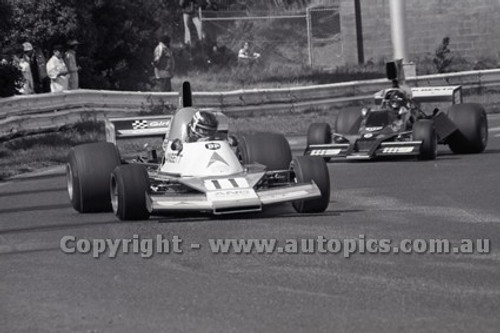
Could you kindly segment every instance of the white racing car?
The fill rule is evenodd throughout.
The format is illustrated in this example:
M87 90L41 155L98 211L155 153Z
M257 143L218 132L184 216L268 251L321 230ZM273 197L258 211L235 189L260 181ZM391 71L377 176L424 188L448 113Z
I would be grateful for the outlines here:
M329 204L330 192L330 182L328 169L322 157L299 156L293 159L288 141L280 134L271 133L243 134L236 137L228 135L227 118L220 112L201 111L191 106L191 91L187 81L183 87L183 106L172 116L154 116L135 118L116 118L106 120L106 142L86 144L74 147L70 151L67 166L67 187L72 206L81 213L113 210L120 220L147 219L151 214L158 215L174 212L210 212L214 214L223 214L261 211L267 205L291 202L298 213L324 212ZM146 137L164 135L163 149L164 153L160 162L155 151L147 158L122 159L116 145L116 140L125 137ZM215 132L206 134L203 117L215 123ZM200 135L199 140L192 140L192 133Z

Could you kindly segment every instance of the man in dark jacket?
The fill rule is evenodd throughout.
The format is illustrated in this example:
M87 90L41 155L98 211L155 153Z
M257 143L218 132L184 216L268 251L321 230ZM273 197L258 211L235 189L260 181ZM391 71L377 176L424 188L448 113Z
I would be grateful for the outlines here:
M46 64L45 58L43 54L40 50L35 50L30 42L24 42L23 45L23 49L25 53L29 59L30 67L33 78L34 86L35 93L39 93L50 92L50 79L47 74L45 66Z

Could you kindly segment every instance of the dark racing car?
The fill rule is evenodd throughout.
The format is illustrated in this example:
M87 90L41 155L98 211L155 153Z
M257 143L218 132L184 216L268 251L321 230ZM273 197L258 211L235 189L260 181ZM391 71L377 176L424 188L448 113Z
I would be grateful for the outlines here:
M372 159L377 157L414 155L423 160L431 160L436 158L438 144L447 144L454 153L480 153L486 148L488 137L488 127L486 114L484 109L480 104L462 103L461 86L433 87L422 87L403 89L397 83L394 66L388 65L388 78L395 81L394 87L375 93L375 107L360 110L344 109L339 112L333 130L327 123L315 123L310 125L307 135L307 145L304 155L320 156L328 160L332 158L363 159ZM429 102L452 102L451 106L446 112L435 108L430 112L424 112L421 104Z

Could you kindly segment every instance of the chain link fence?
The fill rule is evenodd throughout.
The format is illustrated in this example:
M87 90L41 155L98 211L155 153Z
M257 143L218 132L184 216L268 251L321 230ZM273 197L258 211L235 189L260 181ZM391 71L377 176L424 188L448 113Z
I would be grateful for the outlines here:
M287 11L283 12L267 11L201 11L203 33L209 44L228 48L236 54L242 47L244 42L249 42L254 52L261 53L261 60L269 64L277 63L283 65L310 66L323 68L333 66L342 56L342 45L340 29L340 17L338 7L328 7L324 8L312 8L302 11Z

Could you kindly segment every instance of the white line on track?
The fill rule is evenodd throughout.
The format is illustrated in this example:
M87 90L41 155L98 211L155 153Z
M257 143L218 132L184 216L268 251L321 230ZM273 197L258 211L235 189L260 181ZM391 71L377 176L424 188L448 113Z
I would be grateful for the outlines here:
M498 127L489 128L489 131L492 132L496 132L500 131L500 126Z

